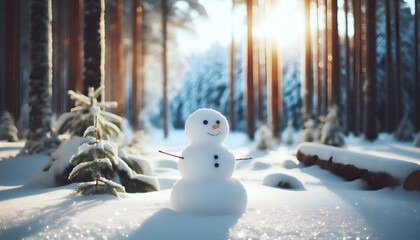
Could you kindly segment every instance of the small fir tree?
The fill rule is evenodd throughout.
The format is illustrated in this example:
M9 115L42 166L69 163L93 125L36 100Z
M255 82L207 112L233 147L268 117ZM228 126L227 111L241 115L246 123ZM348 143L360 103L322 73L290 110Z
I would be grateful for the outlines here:
M13 117L9 112L5 111L2 115L0 119L0 140L2 140L10 142L14 142L18 141L18 131L15 125Z
M401 121L394 133L394 139L398 141L410 142L413 141L413 137L414 127L409 118L408 114L406 113L405 112L404 116Z
M257 136L256 145L258 149L263 150L268 150L274 147L274 140L271 131L266 125L262 125L258 130L257 132Z
M335 105L333 108L331 108L326 118L326 122L323 127L322 130L321 143L328 145L340 147L344 147L345 143L343 131L339 123L338 113L338 109Z
M92 139L88 142L80 146L77 154L73 155L70 160L70 164L76 165L70 173L68 178L71 179L79 175L85 174L90 171L93 181L78 184L74 191L75 194L79 194L88 195L105 193L112 194L118 197L118 192L125 193L125 188L121 185L105 178L101 174L101 169L108 168L112 168L112 166L118 164L117 151L115 147L110 143L104 142L98 138L98 132L97 125L98 123L97 118L95 116L94 125L87 128L83 137ZM98 116L99 112L94 115Z
M307 119L304 124L304 128L302 131L302 142L313 142L317 139L315 137L316 135L314 129L314 123L313 119Z
M416 137L414 141L413 146L417 148L420 148L420 132L419 132Z
M97 111L97 131L100 139L108 139L114 136L118 137L122 136L121 130L112 122L118 123L118 124L122 122L122 118L112 113L101 111L98 112L97 109L114 108L118 105L117 102L98 102L97 99L104 91L105 87L101 85L95 92L94 88L89 88L88 96L69 90L68 93L70 97L76 101L76 107L72 108L70 113L63 113L58 120L56 129L59 134L69 133L73 136L82 136L86 128L93 125L94 121L94 115Z
M286 132L286 136L285 143L289 145L293 144L293 136L294 132L293 125L293 120L289 120L287 125Z

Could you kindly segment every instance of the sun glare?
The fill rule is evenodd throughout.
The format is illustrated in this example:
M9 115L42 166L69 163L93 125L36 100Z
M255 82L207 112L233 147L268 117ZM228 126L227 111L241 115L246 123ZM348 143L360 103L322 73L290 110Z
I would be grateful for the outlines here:
M264 16L266 16L262 21L262 33L266 38L275 40L281 48L286 49L297 44L299 47L303 24L302 18L301 7L299 1L290 1L282 0L284 1L277 2L277 4L269 7L269 13Z

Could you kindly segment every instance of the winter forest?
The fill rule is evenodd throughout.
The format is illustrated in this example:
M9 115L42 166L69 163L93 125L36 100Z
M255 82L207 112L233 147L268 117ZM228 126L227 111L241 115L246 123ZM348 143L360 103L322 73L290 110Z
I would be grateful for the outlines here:
M0 239L266 239L417 239L420 235L420 127L419 0L0 0Z

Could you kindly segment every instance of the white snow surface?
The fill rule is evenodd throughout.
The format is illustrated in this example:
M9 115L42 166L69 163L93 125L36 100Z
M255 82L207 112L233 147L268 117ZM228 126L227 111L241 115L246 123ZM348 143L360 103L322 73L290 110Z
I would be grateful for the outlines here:
M335 147L314 143L301 143L298 147L299 151L306 155L318 155L319 159L328 160L332 157L332 162L344 164L353 165L361 169L367 169L373 172L384 172L388 173L402 182L412 173L415 171L420 170L420 162L407 161L383 156L379 156L362 152L354 151L342 148ZM420 160L420 152L417 157L417 160Z
M24 143L0 143L0 239L170 239L202 239L206 240L233 239L407 239L417 239L420 235L420 193L416 191L406 191L401 188L370 191L365 190L364 182L360 180L348 182L317 166L288 168L283 167L285 161L295 161L296 145L287 146L281 145L269 152L254 150L254 143L249 141L243 133L230 133L225 143L232 151L236 157L253 157L252 161L238 161L234 175L243 183L249 199L244 215L210 216L195 216L178 212L170 208L170 194L172 186L180 177L176 164L179 160L157 153L159 149L179 155L188 142L183 131L173 131L168 139L162 139L162 132L155 132L149 136L149 142L144 147L144 158L152 164L162 190L150 193L120 194L121 199L110 195L76 196L71 193L77 184L53 188L48 188L27 184L28 178L33 172L40 171L50 159L45 155L37 155L13 157ZM379 140L373 143L366 142L353 136L345 138L349 150L364 152L377 156L388 155L393 158L420 162L418 149L412 148L410 143L395 142L390 135L380 135ZM297 191L263 185L263 178L274 174L284 174L293 177L305 185L305 189Z

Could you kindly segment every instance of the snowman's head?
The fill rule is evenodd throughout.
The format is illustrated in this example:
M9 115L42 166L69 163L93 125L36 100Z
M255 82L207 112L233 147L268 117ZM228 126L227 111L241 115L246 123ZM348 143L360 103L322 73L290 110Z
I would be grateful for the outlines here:
M192 144L213 143L220 143L224 141L227 136L229 132L229 127L228 123L226 119L223 115L216 111L212 109L207 109L203 108L205 109L200 109L191 114L186 121L185 127L185 131L186 135Z

